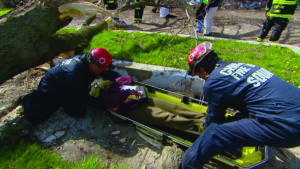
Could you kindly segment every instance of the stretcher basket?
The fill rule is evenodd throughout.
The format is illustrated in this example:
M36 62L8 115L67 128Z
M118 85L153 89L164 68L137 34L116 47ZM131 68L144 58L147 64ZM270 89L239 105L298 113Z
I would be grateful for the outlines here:
M268 160L268 146L256 146L254 147L244 147L240 149L236 150L232 152L223 152L213 157L216 160L229 165L236 168L246 169L250 169L258 166L264 163ZM194 132L181 131L174 129L169 129L164 127L145 125L129 118L125 115L121 115L117 113L112 110L107 110L112 114L135 125L139 128L148 132L161 137L163 143L169 142L173 142L185 148L189 148L193 143L202 133ZM143 83L134 82L139 85L145 86L148 98L157 98L165 100L170 102L175 103L193 110L198 110L205 111L207 107L207 103L205 101L182 95L178 93L172 92Z

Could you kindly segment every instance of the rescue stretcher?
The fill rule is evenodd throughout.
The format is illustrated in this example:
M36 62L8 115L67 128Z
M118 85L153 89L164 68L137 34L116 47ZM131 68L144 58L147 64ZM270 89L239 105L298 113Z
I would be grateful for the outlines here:
M250 169L258 166L264 163L268 160L268 147L266 146L263 147L258 146L254 147L244 147L241 149L236 150L232 152L223 152L212 158L216 160L229 165L235 168ZM145 125L129 118L125 115L117 114L114 110L108 109L109 112L113 115L135 125L140 131L147 131L144 133L151 133L162 138L162 143L172 142L184 147L186 149L190 147L193 143L202 133L194 132L180 131L176 129L172 129L164 127L156 126ZM206 110L206 104L207 104L204 100L200 100L173 92L168 91L160 88L139 82L135 82L135 84L145 87L148 98L157 98L165 100L170 102L175 103L190 109L201 110Z

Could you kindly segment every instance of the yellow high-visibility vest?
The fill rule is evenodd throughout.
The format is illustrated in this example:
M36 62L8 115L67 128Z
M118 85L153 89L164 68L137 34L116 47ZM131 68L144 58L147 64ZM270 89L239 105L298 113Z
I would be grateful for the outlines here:
M272 6L268 15L270 17L290 18L294 13L297 7L297 0L273 0L272 5ZM267 7L266 10L268 10Z

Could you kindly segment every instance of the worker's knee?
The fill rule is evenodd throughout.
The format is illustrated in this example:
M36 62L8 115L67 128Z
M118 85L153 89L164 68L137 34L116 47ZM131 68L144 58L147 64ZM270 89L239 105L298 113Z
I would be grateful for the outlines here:
M224 126L214 123L211 123L206 129L204 133L202 134L205 134L205 140L208 140L206 141L211 142L212 140L216 141L216 143L222 142L222 144L226 143L230 143L227 141L225 141L229 139L230 135L227 133L231 133L225 130Z
M54 100L47 96L37 91L27 95L23 98L23 109L24 109L22 113L29 122L34 123L38 123L45 120L53 114L59 107L59 106Z

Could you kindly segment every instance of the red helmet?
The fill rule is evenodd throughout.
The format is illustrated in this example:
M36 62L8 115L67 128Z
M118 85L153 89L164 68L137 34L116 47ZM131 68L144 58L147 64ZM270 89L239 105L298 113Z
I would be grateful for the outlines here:
M191 52L188 59L189 70L188 71L188 75L192 75L194 74L194 70L197 65L203 61L203 60L207 55L213 51L212 48L212 43L207 41L204 42L194 48Z
M110 54L106 49L102 48L95 48L90 51L90 60L97 65L98 65L99 68L105 71L107 71L110 67L112 63L112 58Z

